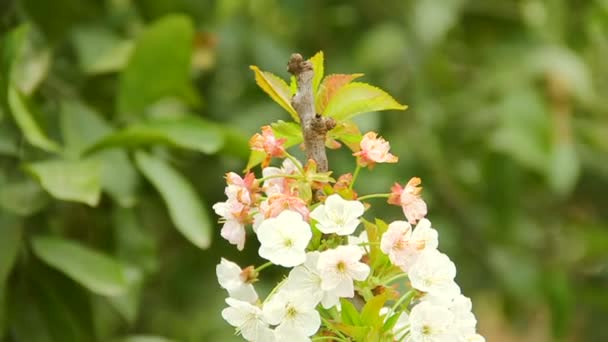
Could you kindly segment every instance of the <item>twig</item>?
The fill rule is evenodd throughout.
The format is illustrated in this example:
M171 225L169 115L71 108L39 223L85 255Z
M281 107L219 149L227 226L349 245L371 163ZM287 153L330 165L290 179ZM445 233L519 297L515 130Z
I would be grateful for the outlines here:
M328 162L325 147L325 140L327 132L335 126L335 121L330 118L325 118L315 112L315 106L312 80L313 82L314 72L311 61L305 60L299 53L294 53L290 58L288 65L288 71L296 77L298 89L291 102L300 119L304 140L304 144L307 158L315 161L319 172L328 172Z

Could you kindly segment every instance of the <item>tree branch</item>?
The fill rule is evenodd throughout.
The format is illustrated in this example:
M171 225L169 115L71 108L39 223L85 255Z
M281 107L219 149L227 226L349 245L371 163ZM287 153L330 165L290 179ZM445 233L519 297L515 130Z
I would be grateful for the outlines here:
M291 101L292 105L300 118L304 141L305 150L308 159L313 159L317 164L319 172L328 172L328 162L325 147L325 139L328 131L335 127L335 120L326 118L315 112L315 106L312 79L313 81L314 71L311 61L306 60L298 53L292 54L288 63L288 71L296 77L298 89Z

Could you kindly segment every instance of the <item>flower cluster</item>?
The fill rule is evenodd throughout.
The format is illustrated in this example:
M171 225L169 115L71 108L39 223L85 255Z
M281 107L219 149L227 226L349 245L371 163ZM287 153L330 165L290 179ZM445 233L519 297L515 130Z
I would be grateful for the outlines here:
M354 153L357 162L354 173L340 176L336 182L328 173L318 173L313 160L303 165L284 148L285 139L278 139L269 126L264 126L262 134L256 134L250 141L251 149L265 153L260 179L249 171L242 177L234 173L227 173L226 201L213 205L223 224L221 235L240 250L244 249L247 234L255 235L259 243L258 255L269 262L255 268L251 266L243 268L223 258L217 266L217 276L221 287L228 291L227 306L221 315L245 340L262 342L327 340L340 341L485 341L476 331L476 320L471 310L471 301L463 295L455 282L456 270L454 263L438 249L438 232L426 218L427 206L421 196L421 179L414 177L403 186L395 184L389 193L359 196L353 188L360 169L380 163L394 163L398 159L389 152L390 144L373 131L361 136L358 148ZM378 219L371 221L364 218L371 201L377 198L385 198L389 204L401 206L405 218L387 224ZM287 268L286 276L264 299L260 298L253 285L264 269L271 266ZM280 167L270 166L273 157L283 159Z

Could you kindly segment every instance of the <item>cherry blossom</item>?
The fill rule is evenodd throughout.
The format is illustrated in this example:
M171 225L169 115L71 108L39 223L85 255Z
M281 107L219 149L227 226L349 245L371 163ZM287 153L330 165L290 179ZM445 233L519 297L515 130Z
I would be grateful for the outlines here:
M458 337L457 333L453 331L452 326L454 319L454 315L446 308L442 306L433 304L429 302L422 302L412 308L409 318L410 326L410 337L412 342L453 342L458 341Z
M220 263L216 267L216 273L220 286L228 291L230 297L236 299L252 303L256 303L258 296L252 284L247 282L248 279L247 272L243 270L235 263L222 258Z
M260 225L257 230L257 237L261 244L259 251L259 255L277 265L288 267L296 266L305 262L306 258L305 249L312 236L310 226L304 221L299 213L289 210L285 210L275 218L266 219Z
M414 224L419 220L426 216L427 212L427 208L426 204L422 199L420 195L422 188L420 187L421 181L419 177L413 177L408 182L405 187L401 187L401 185L397 183L391 188L391 194L387 203L401 206L405 216L410 223Z
M360 143L361 150L353 154L353 155L358 157L358 164L364 167L366 166L373 167L375 163L396 163L399 158L389 153L390 145L389 143L381 137L377 137L377 133L373 132L368 132L363 137Z
M382 236L380 247L383 252L388 255L392 263L402 268L406 273L415 262L422 251L436 249L438 245L438 234L436 230L432 228L429 220L423 219L418 224L413 232L409 223L405 221L395 221L389 224L387 231Z
M282 341L295 339L305 341L310 336L317 332L321 323L319 312L315 310L316 303L310 300L309 293L305 291L291 291L280 289L264 306L264 316L270 324L277 325L276 331L278 340Z
M460 293L460 289L454 281L456 270L454 263L444 254L436 250L429 250L423 252L408 272L409 278L413 288L421 291L430 293L430 295L447 297L451 298Z
M263 162L263 166L267 166L270 161L270 158L275 157L285 157L285 150L284 145L287 139L283 138L276 138L272 129L271 126L262 126L262 134L257 133L250 139L249 143L252 150L257 151L265 152L267 156L266 160Z
M320 254L318 261L318 268L320 271L322 281L320 286L324 290L334 290L338 296L352 298L354 295L354 280L362 281L366 279L370 272L370 267L360 261L363 254L359 248L355 246L343 246L325 251Z
M308 293L310 300L315 303L315 305L321 302L322 306L327 309L339 304L339 297L333 290L331 291L323 290L321 286L321 275L318 269L318 260L321 253L317 251L306 253L306 262L292 269L290 272L285 285L285 289L291 291L295 291L299 290Z
M350 201L343 199L339 194L333 194L326 199L325 203L317 207L310 213L310 217L317 221L317 229L326 234L334 233L340 235L350 235L355 231L360 222L359 217L364 213L364 207L362 203L358 201Z
M237 330L247 341L266 342L274 341L274 333L269 327L263 315L262 311L259 307L255 306L250 303L232 298L227 298L226 303L230 306L222 311L222 317L231 325L237 328Z

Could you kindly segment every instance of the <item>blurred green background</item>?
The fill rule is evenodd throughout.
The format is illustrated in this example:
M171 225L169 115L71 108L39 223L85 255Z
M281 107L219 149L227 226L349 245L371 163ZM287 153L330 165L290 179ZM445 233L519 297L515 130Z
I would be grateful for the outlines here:
M403 183L413 176L422 177L431 220L440 233L440 246L458 265L457 281L473 301L481 332L490 341L608 341L608 65L608 1L524 0L392 0L386 1L206 0L1 0L0 11L0 341L238 341L220 315L225 294L216 283L215 266L221 255L244 265L260 264L252 238L242 254L222 240L210 206L223 198L223 173L243 169L248 154L247 139L263 125L289 116L255 85L250 63L287 78L286 61L296 50L309 57L319 50L326 52L326 73L366 73L364 81L382 87L410 108L404 112L369 113L359 119L363 131L376 130L389 140L400 164L380 166L362 173L359 193L386 192L395 180ZM330 166L338 173L351 172L355 161L344 151L330 152ZM379 205L372 212L387 221L401 217L399 208ZM263 293L271 282L258 284ZM272 282L282 274L267 275Z

